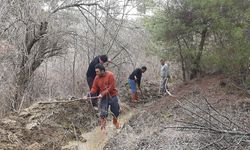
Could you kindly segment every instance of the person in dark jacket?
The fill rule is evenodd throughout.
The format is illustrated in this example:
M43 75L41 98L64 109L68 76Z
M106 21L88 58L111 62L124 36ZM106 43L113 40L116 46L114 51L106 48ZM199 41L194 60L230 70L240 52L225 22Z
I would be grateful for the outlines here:
M94 80L96 75L95 68L96 65L99 64L105 64L103 63L108 62L108 56L106 55L101 55L97 56L93 59L89 65L86 75L87 79L87 82L90 90L91 90L93 83ZM91 99L93 107L96 108L97 108L98 104L97 105L98 101L97 99ZM98 96L98 91L97 94Z
M141 88L140 84L141 85L142 72L143 73L147 70L146 66L142 66L141 68L137 68L131 73L129 77L128 82L130 86L131 94L132 102L136 102L138 100L137 89L136 85L137 85L140 92L142 93Z

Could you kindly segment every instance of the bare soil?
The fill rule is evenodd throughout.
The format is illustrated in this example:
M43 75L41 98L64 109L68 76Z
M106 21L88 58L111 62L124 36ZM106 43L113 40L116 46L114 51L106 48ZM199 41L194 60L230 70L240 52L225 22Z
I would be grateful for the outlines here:
M159 99L150 99L154 102L149 105L145 104L137 107L137 110L135 114L124 127L121 132L109 140L104 149L107 150L158 150L203 149L209 150L220 149L232 149L243 150L250 149L250 120L249 116L250 110L250 98L236 88L233 88L226 78L221 75L216 75L197 80L191 81L185 84L182 84L172 87L172 92L176 97L165 96ZM236 133L245 133L249 135L239 135ZM212 130L206 130L209 129L216 129L216 131Z
M90 104L86 101L75 101L77 102L66 103L62 103L40 104L36 103L30 107L21 111L19 114L14 113L0 121L0 149L9 150L24 150L22 149L38 150L61 149L61 146L65 144L69 141L76 140L83 140L85 139L80 139L80 135L85 132L89 131L98 124L98 120L95 112L91 109Z

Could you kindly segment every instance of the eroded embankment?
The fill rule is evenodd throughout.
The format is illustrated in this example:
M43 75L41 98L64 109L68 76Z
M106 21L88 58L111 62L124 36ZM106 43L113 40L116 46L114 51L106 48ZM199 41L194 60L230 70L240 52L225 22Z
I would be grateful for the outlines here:
M92 128L98 124L96 113L91 109L90 104L86 101L74 101L76 102L64 103L53 103L41 104L37 103L28 108L21 111L20 114L13 114L5 118L0 121L0 149L8 150L27 149L34 150L47 149L61 149L61 146L65 144L69 141L77 139L84 140L79 138L82 133L90 131Z

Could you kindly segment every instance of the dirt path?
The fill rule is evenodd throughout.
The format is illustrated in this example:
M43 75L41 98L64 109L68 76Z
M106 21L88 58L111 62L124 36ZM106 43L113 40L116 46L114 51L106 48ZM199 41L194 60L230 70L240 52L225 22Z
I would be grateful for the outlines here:
M106 127L108 132L105 134L102 133L99 126L98 126L89 132L85 133L81 135L86 141L83 142L79 141L72 141L68 144L62 147L63 150L75 149L80 150L102 150L106 144L109 139L118 134L122 129L122 128L117 130L112 123L112 122L109 117L109 120ZM134 113L134 112L135 111L131 110L121 115L119 120L122 125L122 126L128 122L128 121Z

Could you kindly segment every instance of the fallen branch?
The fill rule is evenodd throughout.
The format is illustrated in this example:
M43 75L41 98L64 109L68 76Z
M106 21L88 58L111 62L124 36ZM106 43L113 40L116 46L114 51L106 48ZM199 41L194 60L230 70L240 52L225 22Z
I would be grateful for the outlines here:
M171 126L169 127L164 127L164 129L173 128L179 129L183 129L198 130L202 130L206 132L207 131L212 132L216 134L227 134L234 135L249 136L250 138L250 133L247 133L236 131L220 130L206 127L202 127L190 126Z
M223 135L221 138L215 141L204 146L198 149L199 150L205 149L206 148L217 143L221 141L225 136Z
M209 106L211 108L219 115L223 117L233 124L240 129L241 129L246 132L247 132L244 128L239 125L231 120L232 119L228 119L230 118L228 117L225 115L224 115L218 111L209 103L207 98L203 96L204 99Z
M190 101L186 98L183 98L189 103L203 112L208 115L219 123L221 124L228 129L230 128L229 125L228 125L221 121L219 119L212 115L208 112L203 109L197 105ZM211 121L207 122L210 123L210 122ZM209 106L211 106L210 104ZM207 102L208 104L208 101Z
M50 101L42 102L38 102L38 104L47 104L60 103L69 103L79 101L87 100L99 98L97 96L95 97L85 97L77 99L66 101Z
M182 102L177 99L176 101L178 102L183 109L198 117L199 118L200 118L206 122L209 123L210 121L203 117L198 114L197 113L190 110L182 105ZM218 127L213 124L212 125L212 126L216 128ZM192 115L192 117L193 117L193 116Z

